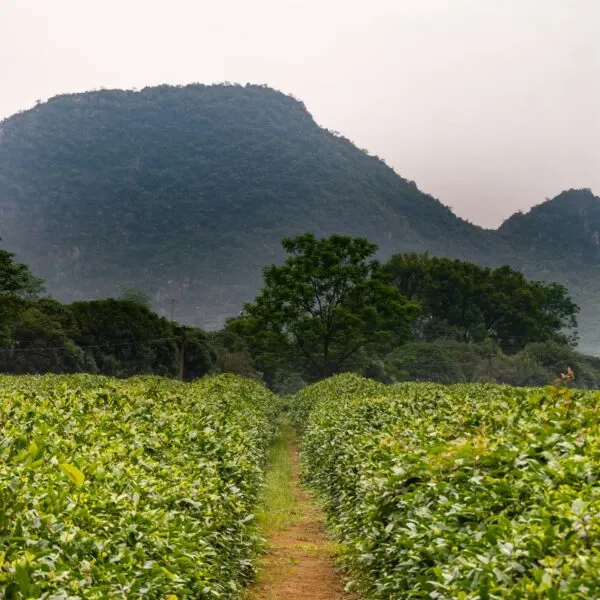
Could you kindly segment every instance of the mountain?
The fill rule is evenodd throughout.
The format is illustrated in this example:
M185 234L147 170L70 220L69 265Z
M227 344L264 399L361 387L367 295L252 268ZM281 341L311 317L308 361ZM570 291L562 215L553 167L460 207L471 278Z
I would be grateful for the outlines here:
M579 277L581 263L587 279L598 264L591 246L600 203L589 191L571 191L522 215L514 215L497 231L485 231L455 216L451 210L388 167L383 161L358 149L348 140L317 125L302 102L263 86L193 85L181 87L162 86L135 91L107 90L59 96L0 122L0 235L5 246L46 280L49 291L63 301L117 295L122 287L137 288L151 294L155 308L168 315L173 297L176 318L207 327L216 327L254 296L260 286L262 266L281 259L280 238L309 231L319 235L342 233L365 236L379 245L382 258L401 251L422 251L496 265L508 262L543 279L563 278L564 256L572 258L570 277ZM568 238L560 250L560 270L547 260L549 246L556 255L556 227ZM568 214L572 221L566 234L561 220Z
M600 263L600 199L587 189L565 191L554 198L534 207L527 214L517 213L506 220L497 232L508 241L517 246L521 252L533 253L538 261L547 258L556 267L557 260L565 267L579 268L583 265L596 265ZM563 249L569 249L566 254Z
M403 249L470 255L481 246L486 253L486 233L455 216L449 209L397 174L376 157L369 156L345 139L318 127L302 103L273 90L257 86L191 86L181 88L165 86L134 91L107 91L61 96L2 122L0 144L0 233L9 247L47 281L49 289L62 300L115 294L123 284L150 292L160 307L172 296L179 301L178 316L210 325L236 312L258 289L262 266L280 258L280 238L313 230L316 234L344 233L364 235L380 245L384 254Z
M588 189L572 189L563 192L556 197L534 207L527 214L517 213L508 218L495 233L510 249L504 260L531 278L560 282L568 288L570 293L582 308L579 320L582 351L600 355L600 249L600 197L596 196Z

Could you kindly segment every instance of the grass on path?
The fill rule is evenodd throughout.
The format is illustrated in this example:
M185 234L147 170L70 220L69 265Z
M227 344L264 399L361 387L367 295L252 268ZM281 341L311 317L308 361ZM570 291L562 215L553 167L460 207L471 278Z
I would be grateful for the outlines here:
M325 521L323 513L310 493L300 485L300 470L295 433L286 416L282 414L279 424L279 433L273 444L270 455L270 463L260 509L257 514L257 522L261 535L266 538L267 550L259 565L257 581L251 586L246 596L247 600L340 600L345 597L341 577L335 568L335 556L339 549L338 545L328 540L325 533Z
M269 457L269 467L265 480L265 486L259 510L257 514L257 523L264 538L272 532L286 528L298 515L295 511L295 497L292 483L293 475L293 466L290 454L290 446L296 443L296 435L286 416L281 414L279 421L278 433L274 440Z

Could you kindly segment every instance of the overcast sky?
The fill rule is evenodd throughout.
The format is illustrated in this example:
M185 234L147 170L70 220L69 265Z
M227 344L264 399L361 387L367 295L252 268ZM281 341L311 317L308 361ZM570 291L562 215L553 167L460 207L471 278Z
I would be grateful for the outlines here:
M264 83L302 99L320 125L338 131L377 156L463 216L483 226L495 226L514 211L527 208L570 187L591 187L600 196L600 0L210 0L0 0L0 119L56 94L102 88L136 88L163 83L218 82Z

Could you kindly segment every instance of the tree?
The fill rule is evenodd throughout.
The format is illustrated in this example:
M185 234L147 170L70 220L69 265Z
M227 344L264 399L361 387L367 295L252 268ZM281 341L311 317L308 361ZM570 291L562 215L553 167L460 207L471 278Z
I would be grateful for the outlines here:
M148 297L142 292L127 288L123 289L123 298L82 302L64 305L49 297L37 298L42 289L41 280L33 276L27 266L15 262L13 254L0 249L0 372L23 373L63 373L83 371L119 376L127 376L139 373L153 373L166 376L175 376L179 371L180 345L185 338L184 371L186 379L198 378L215 369L216 353L204 332L196 328L179 326L160 317L147 307Z
M0 371L21 374L28 373L68 373L93 370L93 363L87 360L83 351L69 338L59 322L45 313L38 307L33 305L24 307L14 322L12 334L18 342L2 349L0 356Z
M71 327L70 333L75 342L86 350L86 354L93 359L100 373L122 377L145 373L174 377L179 373L180 347L185 338L184 373L186 379L198 378L213 370L216 362L215 351L204 333L196 328L178 326L158 315L148 308L132 301L108 299L72 303L68 308L73 317L75 325Z
M14 261L14 254L4 250L0 250L0 294L8 294L26 297L34 297L43 291L43 281L32 274L28 266Z
M499 344L504 352L513 353L533 342L556 341L564 344L574 342L573 332L577 325L576 316L579 309L567 294L567 289L558 284L529 281L520 273L506 266L495 269L486 268L467 262L424 255L406 254L394 256L385 266L396 289L410 299L422 303L423 310L414 332L417 339L427 340L446 338L472 343L491 338Z
M258 380L262 380L262 374L256 370L255 366L244 339L235 333L229 326L224 329L210 332L206 335L210 344L214 347L216 354L216 367L219 372L226 373L234 373L246 377Z
M102 374L124 377L142 373L152 373L165 376L176 376L179 351L178 338L169 322L157 315L149 309L134 302L120 300L108 299L72 303L69 308L76 322L76 330L71 332L72 339L91 356Z
M184 345L184 367L183 371L185 380L191 380L199 378L215 370L217 359L217 355L216 350L209 340L207 335L202 331L196 328L188 327L176 327L174 330L178 338L185 340Z
M292 359L311 378L327 377L348 367L363 349L369 348L371 352L376 352L391 341L398 344L410 338L410 324L419 309L389 284L387 276L378 262L372 258L378 247L365 239L337 235L317 240L311 233L297 237L284 239L282 245L288 256L283 265L271 265L264 270L264 288L254 302L246 305L243 317L231 322L230 326L247 339L253 355L267 377L270 365L272 377L279 361Z

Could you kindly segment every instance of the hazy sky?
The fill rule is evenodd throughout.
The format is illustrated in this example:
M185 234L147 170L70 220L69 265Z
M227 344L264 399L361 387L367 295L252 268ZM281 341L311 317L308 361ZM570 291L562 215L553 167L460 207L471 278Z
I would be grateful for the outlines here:
M0 119L52 95L107 87L137 88L163 83L217 82L266 83L303 100L320 125L338 131L380 158L466 218L486 226L495 226L516 209L525 209L569 187L590 187L600 194L600 0L212 0L0 0Z

